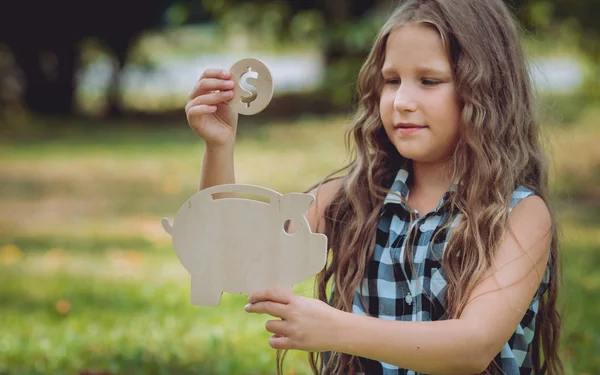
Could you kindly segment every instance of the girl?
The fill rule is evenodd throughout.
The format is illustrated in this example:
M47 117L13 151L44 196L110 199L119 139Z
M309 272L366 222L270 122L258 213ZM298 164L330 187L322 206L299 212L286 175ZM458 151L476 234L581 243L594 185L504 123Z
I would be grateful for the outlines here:
M350 134L354 142L353 158L340 179L328 178L312 190L317 200L306 215L313 230L327 234L332 258L317 278L318 299L304 298L286 290L265 290L250 296L246 312L266 313L277 318L266 323L272 348L310 351L314 373L417 374L559 374L563 371L557 352L561 320L556 308L558 277L556 226L547 201L547 167L539 143L532 91L515 24L502 0L409 0L402 3L383 26L358 77L359 107ZM188 123L206 142L200 188L234 182L233 149L238 117L227 106L233 84L228 71L206 70L191 94L186 109Z

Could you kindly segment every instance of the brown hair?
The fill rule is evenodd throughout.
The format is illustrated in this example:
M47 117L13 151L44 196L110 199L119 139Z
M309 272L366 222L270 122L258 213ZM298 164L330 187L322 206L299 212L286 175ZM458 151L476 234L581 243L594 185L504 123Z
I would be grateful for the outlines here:
M443 265L447 279L446 309L448 318L458 318L465 307L471 292L491 265L493 256L506 232L512 193L517 186L529 187L548 204L547 163L540 145L538 124L535 117L534 98L525 59L519 41L517 26L510 12L501 0L407 0L401 4L382 27L358 77L358 106L352 126L346 134L347 147L351 147L351 159L348 165L329 176L345 171L342 187L326 210L324 220L332 259L316 279L318 298L343 311L351 312L354 295L365 274L365 269L374 247L377 220L384 199L399 168L410 163L398 153L386 136L379 113L379 102L383 81L380 71L384 62L387 38L395 28L408 23L426 23L437 29L447 50L462 107L461 134L453 159L453 181L461 181L452 199L452 210L460 213L462 218L455 228L444 252ZM553 218L551 249L551 285L540 301L531 353L535 374L562 374L562 366L558 353L561 319L556 307L559 284L558 245L556 225ZM311 366L316 374L354 373L359 370L358 358L342 353L332 353L325 367L322 353L310 353ZM498 373L499 364L491 363L485 373ZM332 280L335 286L328 302L327 286ZM473 249L458 257L460 249ZM281 371L282 359L278 354L278 371Z

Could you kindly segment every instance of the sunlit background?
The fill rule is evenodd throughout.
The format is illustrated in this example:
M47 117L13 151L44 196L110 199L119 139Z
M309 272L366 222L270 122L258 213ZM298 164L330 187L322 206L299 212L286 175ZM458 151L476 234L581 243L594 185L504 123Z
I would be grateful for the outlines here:
M245 297L225 294L219 308L200 308L189 304L189 276L176 257L169 238L160 225L161 216L173 218L180 205L197 190L204 143L187 125L184 108L188 94L206 67L228 68L242 57L260 58L272 71L276 94L267 109L258 115L240 117L235 157L237 182L257 184L282 192L303 191L346 161L343 136L353 108L356 74L394 1L388 0L265 1L233 0L148 0L144 2L108 1L92 2L3 2L0 10L0 374L274 374L276 353L268 346L263 316L248 316L243 310ZM509 2L523 30L522 37L540 104L540 116L552 164L551 191L562 230L562 258L564 262L564 327L561 349L567 374L600 374L600 126L600 42L600 0L521 0ZM284 369L289 374L309 374L304 353L291 353ZM311 279L295 287L299 293L311 295Z

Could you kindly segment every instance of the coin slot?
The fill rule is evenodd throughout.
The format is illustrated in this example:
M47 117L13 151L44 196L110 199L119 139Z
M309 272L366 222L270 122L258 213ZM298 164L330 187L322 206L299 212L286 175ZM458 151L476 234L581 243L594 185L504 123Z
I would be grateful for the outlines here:
M269 198L260 195L252 194L238 193L235 199L242 199L257 201L262 202L268 204L272 203L271 202ZM223 194L229 194L227 193L214 193L210 195L213 200L228 199L234 199L233 197L226 197L228 198L223 197Z

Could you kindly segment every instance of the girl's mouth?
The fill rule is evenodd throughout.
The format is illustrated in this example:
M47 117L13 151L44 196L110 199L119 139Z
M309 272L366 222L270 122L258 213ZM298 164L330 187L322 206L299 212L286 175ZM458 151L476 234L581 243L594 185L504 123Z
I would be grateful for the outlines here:
M401 124L396 124L395 127L396 131L402 134L412 134L424 129L428 127L409 123L399 123Z

